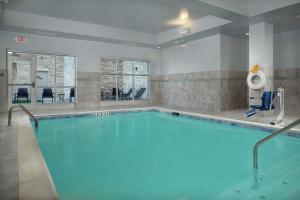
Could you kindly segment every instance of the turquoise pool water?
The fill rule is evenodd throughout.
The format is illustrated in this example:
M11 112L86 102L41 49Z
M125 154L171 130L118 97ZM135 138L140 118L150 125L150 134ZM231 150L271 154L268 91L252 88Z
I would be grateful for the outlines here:
M254 185L252 166L252 149L254 144L269 133L247 128L243 128L219 123L169 115L157 112L138 112L98 117L87 117L41 120L39 129L36 131L37 139L42 151L61 200L75 200L79 199L88 200L201 200L242 199L300 200L300 139L286 136L279 136L262 146L259 152L259 166L258 183Z

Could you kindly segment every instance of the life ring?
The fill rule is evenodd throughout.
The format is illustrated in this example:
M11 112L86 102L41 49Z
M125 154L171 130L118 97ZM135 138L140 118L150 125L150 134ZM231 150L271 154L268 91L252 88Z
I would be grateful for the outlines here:
M266 78L265 74L261 71L256 72L258 73L249 72L247 79L247 83L249 88L256 90L260 89L264 87L266 83Z

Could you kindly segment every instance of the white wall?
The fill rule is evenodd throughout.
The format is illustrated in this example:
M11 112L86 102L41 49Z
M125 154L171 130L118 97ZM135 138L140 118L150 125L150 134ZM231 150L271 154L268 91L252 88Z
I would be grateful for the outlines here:
M249 62L249 50L248 40L246 39L242 39L229 36L225 35L221 35L221 70L224 71L246 71L248 70Z
M207 71L216 71L220 70L220 35L215 35L209 37L190 42L186 43L186 47L182 47L181 45L173 46L162 50L161 60L162 64L162 74L168 74L185 73Z
M249 63L248 58L249 53L248 52L248 40L244 39L236 38L230 36L222 35L216 35L190 42L186 44L186 48L179 45L167 48L162 50L162 73L165 74L188 73L192 72L213 71L247 71Z
M300 30L296 31L292 31L274 35L274 68L300 68Z
M187 43L185 48L180 45L167 48L162 50L161 58L162 68L162 74L168 74L183 73L207 71L215 71L219 70L226 71L247 71L249 66L249 40L223 35L216 35L209 37ZM298 30L274 35L274 68L300 68L300 30Z
M70 55L77 56L78 71L83 72L95 72L99 71L100 56L118 57L129 58L149 59L151 62L151 74L160 74L160 50L148 48L135 47L129 46L106 43L103 43L91 41L87 41L71 39L59 38L43 36L33 35L27 35L29 39L28 44L22 45L15 42L14 39L18 33L0 31L0 69L6 68L6 48L9 48L15 51L19 51L39 53L51 53L59 55Z

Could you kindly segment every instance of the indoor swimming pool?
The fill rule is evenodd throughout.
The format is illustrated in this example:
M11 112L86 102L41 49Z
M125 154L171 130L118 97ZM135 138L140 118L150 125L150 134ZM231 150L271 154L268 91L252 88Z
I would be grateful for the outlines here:
M115 113L103 116L93 115L40 119L39 129L35 130L37 139L50 172L60 199L65 200L85 199L90 200L102 199L109 200L195 200L235 200L241 199L300 200L300 138L283 135L278 136L261 146L259 150L259 169L256 183L253 177L252 152L254 143L271 133L264 129L254 128L183 116L176 116L166 113L154 111Z

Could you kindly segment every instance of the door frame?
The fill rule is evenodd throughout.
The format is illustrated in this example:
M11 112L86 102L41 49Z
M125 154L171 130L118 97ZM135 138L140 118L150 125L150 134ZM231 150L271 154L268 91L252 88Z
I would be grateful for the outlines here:
M30 62L30 83L20 84L14 84L12 78L12 62L10 54L15 53L24 53L22 52L16 52L9 49L6 49L6 66L7 70L8 90L8 108L9 108L14 105L19 104L26 106L26 108L30 109L34 109L35 107L35 103L36 99L35 94L35 78L36 64L33 63L35 62ZM15 86L25 86L30 87L30 92L29 90L30 96L30 102L28 103L13 103L14 94L12 94L14 85Z
M7 71L8 95L8 109L12 106L17 104L12 103L12 96L11 92L14 85L19 85L17 84L12 84L12 67L10 58L9 54L14 53L38 55L44 55L59 56L63 56L74 57L75 59L75 86L74 84L75 91L75 95L74 102L69 103L71 102L59 103L55 102L51 104L43 104L37 103L36 98L36 83L37 63L37 59L32 67L31 65L31 84L26 84L27 86L31 86L31 101L30 103L22 104L23 105L30 110L37 109L50 109L71 108L75 108L78 99L77 94L77 56L72 55L60 54L51 53L39 52L38 53L29 51L17 51L7 48L6 49L6 67ZM55 88L57 87L55 84Z

